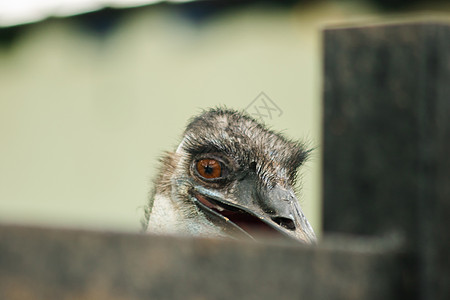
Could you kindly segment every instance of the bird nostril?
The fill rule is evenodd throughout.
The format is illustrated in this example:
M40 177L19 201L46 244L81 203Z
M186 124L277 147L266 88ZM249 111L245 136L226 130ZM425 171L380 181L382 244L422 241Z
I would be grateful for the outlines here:
M288 218L280 217L272 217L272 220L279 225L289 230L295 230L296 228L294 221Z

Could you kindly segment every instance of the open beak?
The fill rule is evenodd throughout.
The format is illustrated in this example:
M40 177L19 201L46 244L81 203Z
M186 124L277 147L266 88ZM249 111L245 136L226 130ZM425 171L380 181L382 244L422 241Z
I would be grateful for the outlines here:
M239 199L238 201L224 198L221 194L199 186L195 187L193 193L194 202L211 218L213 222L219 222L231 236L245 237L253 239L277 237L286 237L301 241L308 244L315 243L316 238L313 230L306 218L302 212L297 199L292 189L286 189L280 186L270 187L260 187L256 184L254 176L251 176L238 182L235 190L233 199Z

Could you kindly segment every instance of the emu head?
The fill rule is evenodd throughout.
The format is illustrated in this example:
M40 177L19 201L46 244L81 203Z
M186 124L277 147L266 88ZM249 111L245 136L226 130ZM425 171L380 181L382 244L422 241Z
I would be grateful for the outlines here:
M301 209L294 191L298 168L302 165L309 153L303 144L292 141L280 134L270 130L246 114L232 110L220 109L211 109L192 119L185 131L181 142L175 152L169 153L162 159L159 174L155 182L154 191L147 208L144 225L147 231L160 233L258 239L269 234L291 238L308 243L315 242L315 235Z

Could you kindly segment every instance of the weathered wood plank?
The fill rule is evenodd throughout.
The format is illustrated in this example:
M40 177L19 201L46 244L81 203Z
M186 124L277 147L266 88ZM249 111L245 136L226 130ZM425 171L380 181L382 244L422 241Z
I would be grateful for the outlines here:
M0 226L0 299L122 299L328 299L394 299L400 295L401 279L399 264L401 256L395 241L378 239L370 240L346 240L336 239L329 243L314 247L288 244L262 244L220 240L194 239L50 229L44 229L10 226Z

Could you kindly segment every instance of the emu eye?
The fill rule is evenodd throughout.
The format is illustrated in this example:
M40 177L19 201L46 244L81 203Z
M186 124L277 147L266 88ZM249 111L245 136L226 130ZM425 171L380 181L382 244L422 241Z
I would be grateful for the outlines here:
M222 175L222 166L220 162L214 159L201 159L196 163L196 167L198 174L202 177L206 179L213 179L220 178Z

